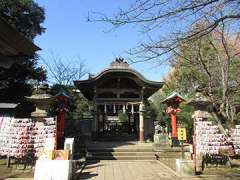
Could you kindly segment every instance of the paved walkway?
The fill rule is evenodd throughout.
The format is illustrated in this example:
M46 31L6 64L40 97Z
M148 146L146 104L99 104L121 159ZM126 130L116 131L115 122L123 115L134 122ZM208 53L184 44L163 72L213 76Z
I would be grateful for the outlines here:
M106 161L92 162L88 163L84 169L79 179L82 180L171 180L175 179L174 180L178 179L174 172L161 163L157 161L112 161L108 161L104 160Z

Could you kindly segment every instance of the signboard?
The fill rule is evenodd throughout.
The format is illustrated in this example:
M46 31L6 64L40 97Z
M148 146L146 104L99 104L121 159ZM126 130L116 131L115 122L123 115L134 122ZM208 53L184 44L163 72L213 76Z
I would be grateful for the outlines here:
M49 151L53 151L55 146L55 138L54 137L52 138L47 138L44 145L44 150Z
M186 128L179 128L177 129L178 131L178 140L182 140L182 141L186 140Z
M74 147L74 138L66 138L64 144L64 150L70 150L70 159L74 158L73 157Z
M70 152L70 150L55 150L54 153L53 160L69 160Z

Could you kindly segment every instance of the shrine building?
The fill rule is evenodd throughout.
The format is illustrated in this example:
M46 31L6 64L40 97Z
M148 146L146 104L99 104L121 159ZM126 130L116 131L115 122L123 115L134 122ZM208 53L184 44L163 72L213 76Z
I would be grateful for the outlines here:
M120 58L118 58L110 64L110 67L102 71L98 74L90 77L86 80L79 80L74 82L75 85L88 100L92 105L92 113L93 117L92 130L92 136L101 139L101 137L109 137L109 139L114 136L125 136L134 137L140 141L144 141L148 134L153 134L154 128L148 128L153 126L153 119L148 118L144 115L145 109L145 104L148 100L148 98L161 88L164 83L147 80L144 76L135 70L129 67L129 64Z
M0 17L0 68L2 68L9 69L15 61L22 61L26 59L26 57L33 57L36 51L41 50L40 48L36 46L36 45L13 28L7 21ZM0 81L5 78L5 79L9 78L1 74L1 76Z

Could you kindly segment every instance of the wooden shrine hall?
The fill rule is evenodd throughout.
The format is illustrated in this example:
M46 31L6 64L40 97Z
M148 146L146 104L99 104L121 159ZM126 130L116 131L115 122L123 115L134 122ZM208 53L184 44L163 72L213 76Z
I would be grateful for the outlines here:
M90 102L93 105L92 110L93 116L92 131L92 135L98 138L105 136L111 137L116 136L131 136L139 139L139 141L144 141L148 133L153 134L154 129L152 128L149 133L145 129L145 125L151 125L153 128L153 120L145 119L144 113L145 111L145 107L144 103L148 100L148 98L163 86L163 82L156 82L148 80L135 70L130 68L128 63L120 58L118 58L110 64L110 67L102 71L98 74L90 77L86 80L74 81L75 85Z

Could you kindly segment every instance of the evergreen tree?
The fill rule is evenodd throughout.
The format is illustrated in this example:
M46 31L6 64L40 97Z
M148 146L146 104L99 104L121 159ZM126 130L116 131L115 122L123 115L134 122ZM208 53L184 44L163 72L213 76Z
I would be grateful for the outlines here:
M12 25L15 29L21 33L26 37L32 40L38 35L40 35L44 32L45 28L40 24L45 20L44 8L39 6L37 3L32 0L0 0L0 15Z
M12 65L10 69L0 68L0 81L4 82L4 86L0 86L0 102L15 102L17 103L25 101L23 96L27 96L31 95L32 87L26 81L33 79L39 81L44 81L46 78L46 74L45 70L37 65L38 56L36 54L32 57L28 57L21 61L17 61ZM26 37L32 40L38 35L42 34L45 31L41 24L45 18L44 13L44 9L35 2L31 0L0 0L0 16L3 18L18 31Z

